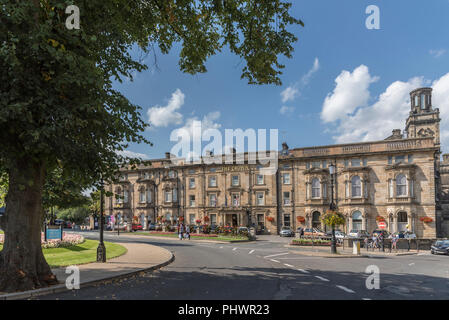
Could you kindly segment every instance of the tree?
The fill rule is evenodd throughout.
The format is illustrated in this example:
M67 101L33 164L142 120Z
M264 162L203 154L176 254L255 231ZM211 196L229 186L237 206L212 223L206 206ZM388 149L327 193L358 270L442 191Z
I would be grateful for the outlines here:
M91 212L87 206L78 206L80 207L66 208L68 209L57 210L56 215L59 219L61 219L65 221L69 221L74 222L77 224L82 224L85 220L86 218L90 216Z
M134 165L139 161L120 154L130 142L152 144L141 134L147 125L140 117L140 107L133 104L112 86L114 80L132 79L132 74L147 69L146 65L129 54L135 44L146 54L156 45L164 55L169 52L174 43L181 43L179 66L182 71L192 74L206 72L205 61L226 46L245 62L241 76L253 84L279 84L282 66L277 56L291 57L296 36L286 28L303 23L289 14L291 4L283 1L235 0L184 1L164 0L81 0L77 2L81 15L81 28L69 30L66 26L66 7L73 4L71 0L0 0L0 107L0 138L2 145L0 152L0 167L5 168L9 182L5 214L0 221L0 225L5 231L4 249L0 254L0 291L26 290L50 285L57 282L43 256L40 241L40 223L43 214L42 205L43 190L46 174L59 166L64 168L64 175L71 177L81 185L92 184L98 188L101 181L109 182L123 164Z

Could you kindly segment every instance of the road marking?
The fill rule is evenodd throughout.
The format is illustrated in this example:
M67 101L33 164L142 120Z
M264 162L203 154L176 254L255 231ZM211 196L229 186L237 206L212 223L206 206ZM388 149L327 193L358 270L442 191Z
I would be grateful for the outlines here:
M362 298L362 300L371 300L373 299L367 298Z
M285 266L293 268L295 267L289 264L284 263Z
M275 257L276 256L289 254L289 252L283 252L285 253L281 253L265 256L264 257L264 258Z
M271 259L269 260L275 262L280 263L278 260Z
M219 247L220 249L224 247L222 246Z
M331 281L327 279L319 276L318 276L314 276L317 278L323 281L328 281L326 282Z
M410 263L409 266L411 266L415 264L416 263Z
M233 248L232 250L234 251L238 248Z
M252 250L248 253L251 254L256 250Z
M354 291L343 286L337 285L335 286L349 293L355 293Z
M303 269L296 269L299 271L305 273L309 273L309 272Z

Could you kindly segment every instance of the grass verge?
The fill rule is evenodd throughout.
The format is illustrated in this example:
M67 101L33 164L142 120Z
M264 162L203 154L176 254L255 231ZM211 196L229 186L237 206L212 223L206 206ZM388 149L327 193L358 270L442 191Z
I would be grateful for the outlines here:
M90 263L96 261L96 253L98 245L98 241L90 240L85 240L83 243L65 248L57 248L43 249L43 252L48 264L52 267L60 267L72 265L76 265ZM107 259L109 259L120 256L126 253L127 249L124 247L115 243L105 242ZM3 247L0 243L0 252Z

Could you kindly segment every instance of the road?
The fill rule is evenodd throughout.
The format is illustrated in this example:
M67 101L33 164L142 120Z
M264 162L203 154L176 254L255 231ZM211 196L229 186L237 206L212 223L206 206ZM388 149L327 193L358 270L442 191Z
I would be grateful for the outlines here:
M105 240L117 242L145 242L165 248L175 253L175 262L159 270L105 284L83 288L70 292L37 297L41 299L120 299L227 300L254 299L258 300L313 299L387 300L396 299L449 299L449 256L435 256L425 252L419 255L367 258L328 258L305 256L285 247L288 240L273 236L266 237L255 242L227 244L181 240L161 240L146 236L138 236L126 234L110 234L105 234ZM366 267L376 265L380 272L380 289L370 289L366 288L366 280L370 274L366 273ZM98 232L84 232L85 237L98 239Z

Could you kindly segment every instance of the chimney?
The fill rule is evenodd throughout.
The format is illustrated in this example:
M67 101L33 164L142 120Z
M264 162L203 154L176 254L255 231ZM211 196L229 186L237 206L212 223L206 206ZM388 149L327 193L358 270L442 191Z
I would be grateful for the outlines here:
M165 152L165 155L166 159L170 159L171 154L169 153L171 152Z
M397 139L401 139L402 138L401 129L394 129L392 130L393 138Z

